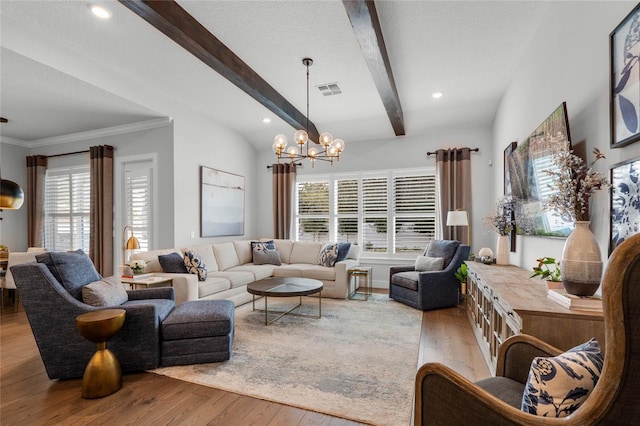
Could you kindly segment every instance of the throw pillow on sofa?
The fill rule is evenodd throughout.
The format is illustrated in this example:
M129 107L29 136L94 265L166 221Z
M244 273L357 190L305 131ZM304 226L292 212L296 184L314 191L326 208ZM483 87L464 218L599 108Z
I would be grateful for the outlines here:
M536 357L532 362L521 405L522 411L540 416L553 417L566 417L579 408L585 401L597 383L601 373L604 361L600 346L596 339L592 338L591 340L568 351L556 357Z
M82 298L83 302L89 305L97 307L116 306L123 304L124 302L128 301L128 295L124 287L115 276L110 276L86 285L82 287Z
M344 261L347 257L349 253L351 247L351 243L338 243L338 253L337 257L336 262Z
M318 256L318 265L330 267L334 266L337 260L338 256L338 243L328 243L323 246Z
M271 265L281 266L281 259L279 251L276 251L274 241L270 241L263 242L255 241L251 241L252 253L252 262L256 265L273 264Z
M206 265L202 261L199 255L192 251L187 251L184 255L184 265L189 273L198 275L198 281L205 281L207 278L207 272Z
M182 255L176 252L164 255L158 255L158 260L161 266L164 273L186 273L188 272L185 266L184 259Z

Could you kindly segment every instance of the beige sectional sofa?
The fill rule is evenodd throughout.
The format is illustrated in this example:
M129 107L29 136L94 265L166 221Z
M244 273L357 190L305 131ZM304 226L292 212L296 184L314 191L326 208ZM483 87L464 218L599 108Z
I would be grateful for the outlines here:
M148 262L144 272L160 276L172 278L177 304L190 300L211 299L228 299L233 301L236 306L252 301L252 295L247 292L246 287L251 282L270 277L299 277L316 279L322 281L324 285L322 296L333 298L347 298L349 290L347 270L358 265L359 246L352 245L346 259L337 263L332 267L318 265L318 257L324 243L300 242L275 239L274 243L280 254L282 265L257 265L252 263L251 239L187 247L180 249L164 249L132 254L131 260L144 260ZM177 252L182 254L189 250L199 255L207 270L207 280L199 281L197 275L185 273L164 273L157 256Z

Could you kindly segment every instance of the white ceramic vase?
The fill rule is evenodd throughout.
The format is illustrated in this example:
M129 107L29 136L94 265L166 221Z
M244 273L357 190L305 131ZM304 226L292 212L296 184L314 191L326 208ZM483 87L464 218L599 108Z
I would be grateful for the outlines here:
M499 235L497 241L496 260L496 264L501 265L506 265L510 264L509 245L509 235Z
M590 221L577 221L574 229L567 239L564 246L560 263L560 268L563 286L568 293L579 296L592 296L597 290L600 284L602 275L602 261L599 246L595 237L589 227Z

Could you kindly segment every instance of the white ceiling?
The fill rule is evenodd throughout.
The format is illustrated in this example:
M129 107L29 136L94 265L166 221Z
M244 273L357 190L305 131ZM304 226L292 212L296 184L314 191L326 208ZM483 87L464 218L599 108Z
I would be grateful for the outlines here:
M114 15L109 21L100 21L91 14L85 1L0 1L1 37L0 115L10 120L0 128L3 139L29 146L37 145L39 140L91 130L123 125L170 115L171 103L180 103L244 135L258 149L268 148L275 133L292 134L294 129L122 5L112 1L97 1L107 6ZM456 128L489 127L492 122L500 99L541 18L550 3L535 1L377 1L376 5L405 118L406 135L418 135ZM302 58L312 56L310 118L321 131L329 131L348 142L392 138L394 134L341 1L180 1L182 6L304 114L306 106L306 78ZM325 98L313 86L337 81L344 93ZM108 83L97 87L95 81L101 81L95 70L109 77ZM442 100L431 99L431 92L444 91ZM272 118L272 124L262 124L262 117Z

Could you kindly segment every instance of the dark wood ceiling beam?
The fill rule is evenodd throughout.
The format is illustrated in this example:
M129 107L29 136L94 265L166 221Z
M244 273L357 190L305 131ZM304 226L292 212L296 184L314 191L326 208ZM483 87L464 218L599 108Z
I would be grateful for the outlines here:
M240 58L185 10L174 1L142 1L118 0L125 6L135 13L238 87L297 130L306 128L307 122L306 116L297 109ZM319 133L315 125L309 121L309 138L318 143Z
M396 136L405 135L405 131L403 114L383 36L375 5L373 0L343 0L343 3L360 46L388 115Z

